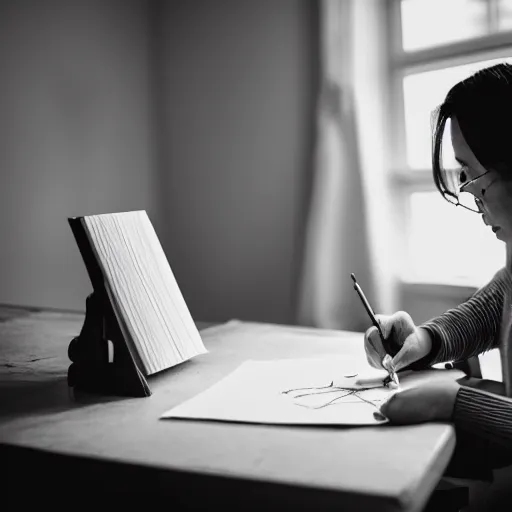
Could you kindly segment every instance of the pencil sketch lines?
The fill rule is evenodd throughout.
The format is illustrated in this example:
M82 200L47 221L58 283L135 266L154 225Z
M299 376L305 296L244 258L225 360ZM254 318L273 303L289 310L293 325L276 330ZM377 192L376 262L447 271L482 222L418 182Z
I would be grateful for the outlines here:
M312 409L321 409L329 406L342 404L342 399L353 398L345 401L365 403L377 408L387 399L386 393L382 394L385 388L347 388L335 386L333 380L327 386L306 387L290 389L280 392L285 395L290 396L296 405ZM331 395L327 401L314 399L322 395Z

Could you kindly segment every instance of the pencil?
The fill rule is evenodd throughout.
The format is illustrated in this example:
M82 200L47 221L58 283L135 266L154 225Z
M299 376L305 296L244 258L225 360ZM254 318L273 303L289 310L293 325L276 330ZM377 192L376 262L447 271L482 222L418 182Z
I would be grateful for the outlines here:
M384 344L384 338L382 330L380 325L364 293L361 288L357 282L356 278L354 273L351 273L351 277L354 283L354 288L358 294L373 324L377 329L381 338L381 340Z

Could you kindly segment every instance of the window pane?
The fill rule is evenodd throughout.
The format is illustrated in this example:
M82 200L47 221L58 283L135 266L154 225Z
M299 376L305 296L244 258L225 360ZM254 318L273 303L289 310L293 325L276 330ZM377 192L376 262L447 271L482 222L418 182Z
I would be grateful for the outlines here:
M505 265L505 244L496 238L493 232L483 222L480 215L467 211L462 208L450 205L436 192L418 192L410 195L410 225L408 241L408 274L410 279L422 282L441 282L467 284L481 286L491 279L495 272Z
M496 59L476 62L471 64L414 74L404 77L403 82L405 121L407 165L414 169L431 169L431 113L444 99L450 88L458 82L480 69L502 62L512 62L512 58L504 59ZM451 144L447 144L447 149L451 152Z
M405 51L411 51L440 45L484 35L488 32L487 9L486 2L481 0L401 0L402 38L402 46Z
M512 30L512 0L498 0L498 22L500 31L505 31Z

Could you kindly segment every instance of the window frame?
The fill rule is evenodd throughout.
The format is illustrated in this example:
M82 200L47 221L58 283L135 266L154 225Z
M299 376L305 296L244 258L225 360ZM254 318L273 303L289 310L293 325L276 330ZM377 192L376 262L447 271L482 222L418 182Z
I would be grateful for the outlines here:
M389 176L392 201L397 211L396 219L402 219L398 231L402 238L397 241L397 246L405 250L407 242L406 238L409 231L409 221L408 208L410 195L415 192L437 191L432 176L431 168L415 169L408 168L405 126L405 115L403 85L403 78L408 75L497 58L512 57L512 30L495 33L474 38L408 52L402 50L401 12L400 5L402 0L387 0L386 18L388 39L386 43L388 50L388 110L392 129L386 136L390 149ZM419 280L407 275L397 275L399 288L407 289L408 293L414 291L419 295L439 296L448 293L453 297L460 297L461 303L467 296L470 290L476 291L478 284L467 282L461 283L457 281L433 283ZM488 0L489 23L496 23L495 12L496 0Z

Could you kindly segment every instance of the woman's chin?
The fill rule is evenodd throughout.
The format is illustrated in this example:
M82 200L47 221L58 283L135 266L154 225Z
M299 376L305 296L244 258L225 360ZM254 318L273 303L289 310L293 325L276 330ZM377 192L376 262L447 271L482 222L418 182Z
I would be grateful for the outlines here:
M496 237L496 238L502 241L507 242L509 241L505 235L505 234L501 228L499 228L494 232Z

